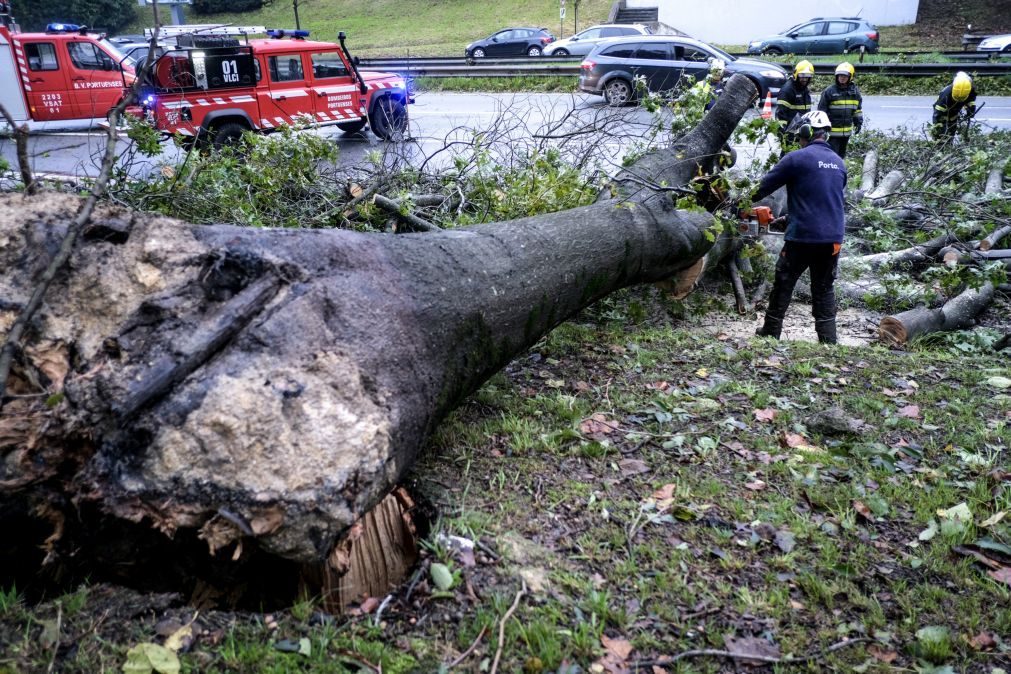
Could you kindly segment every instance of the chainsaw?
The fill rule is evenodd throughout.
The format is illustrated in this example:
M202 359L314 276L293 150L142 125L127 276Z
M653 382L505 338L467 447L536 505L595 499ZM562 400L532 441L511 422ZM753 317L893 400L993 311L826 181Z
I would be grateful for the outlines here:
M767 206L754 206L749 209L743 209L739 211L739 232L744 235L779 234L785 234L786 216L774 217L771 208Z

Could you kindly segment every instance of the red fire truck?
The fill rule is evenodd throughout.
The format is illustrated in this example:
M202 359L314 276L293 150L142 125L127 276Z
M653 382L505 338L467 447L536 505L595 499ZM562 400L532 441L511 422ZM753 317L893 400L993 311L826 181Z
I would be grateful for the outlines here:
M134 78L133 68L122 63L123 56L101 35L89 33L85 27L67 24L50 24L45 33L21 33L8 12L9 4L0 1L0 101L17 123L28 121L46 122L56 120L90 119L104 117L119 101Z
M374 134L385 140L394 138L406 129L409 97L405 80L395 73L361 72L346 48L344 32L339 33L339 44L308 40L308 31L265 30L259 27L231 28L224 34L179 34L187 27L180 26L168 35L176 37L178 46L158 58L142 91L143 114L161 131L219 147L236 141L245 130L267 132L302 121L318 125L333 125L350 134L369 125ZM269 38L250 39L237 36L264 31Z

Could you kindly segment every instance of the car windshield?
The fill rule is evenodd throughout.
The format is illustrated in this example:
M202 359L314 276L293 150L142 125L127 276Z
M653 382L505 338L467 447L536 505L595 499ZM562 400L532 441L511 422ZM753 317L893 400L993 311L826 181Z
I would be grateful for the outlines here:
M125 56L119 49L116 44L105 38L99 40L104 50L108 52L110 56L112 56L116 62L122 62Z
M802 24L797 24L779 33L781 35L788 35L793 32L810 22L806 22Z
M706 45L707 49L715 53L722 59L728 63L738 60L735 57L719 48L712 45Z

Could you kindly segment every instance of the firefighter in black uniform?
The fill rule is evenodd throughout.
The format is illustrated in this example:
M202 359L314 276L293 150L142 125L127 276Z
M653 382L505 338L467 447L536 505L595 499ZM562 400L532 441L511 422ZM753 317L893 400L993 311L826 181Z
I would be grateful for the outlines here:
M796 282L806 269L810 272L813 316L819 341L825 343L837 343L834 283L844 230L844 191L847 180L845 163L831 148L827 141L832 123L823 111L814 111L804 114L796 132L802 149L786 154L773 169L764 176L754 197L757 201L783 186L787 187L789 225L785 233L785 244L776 265L775 279L763 325L756 334L779 339Z
M857 86L852 82L856 70L849 62L843 62L835 69L835 83L823 91L817 109L826 112L831 122L831 135L828 142L832 148L841 158L845 158L846 150L850 137L861 130L863 124L862 97Z
M780 129L781 138L785 134L790 122L799 115L803 115L811 110L811 96L809 87L814 74L814 67L810 61L802 60L795 66L793 77L787 81L779 91L775 117L784 123Z
M934 104L931 132L933 137L937 140L947 140L952 138L955 134L960 115L964 109L967 120L971 120L976 112L976 94L971 77L966 72L957 72L951 84L943 89Z

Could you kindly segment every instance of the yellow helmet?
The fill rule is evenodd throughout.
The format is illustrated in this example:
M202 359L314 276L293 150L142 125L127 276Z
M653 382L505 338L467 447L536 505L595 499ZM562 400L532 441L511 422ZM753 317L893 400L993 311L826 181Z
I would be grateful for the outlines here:
M952 86L952 97L957 101L961 102L966 100L969 96L972 90L972 78L966 73L961 71L955 74Z
M853 65L847 62L842 62L836 67L835 72L835 76L843 75L847 75L852 79L855 74L855 69Z
M793 75L795 79L804 76L813 77L814 73L814 66L809 60L801 60L795 67Z

